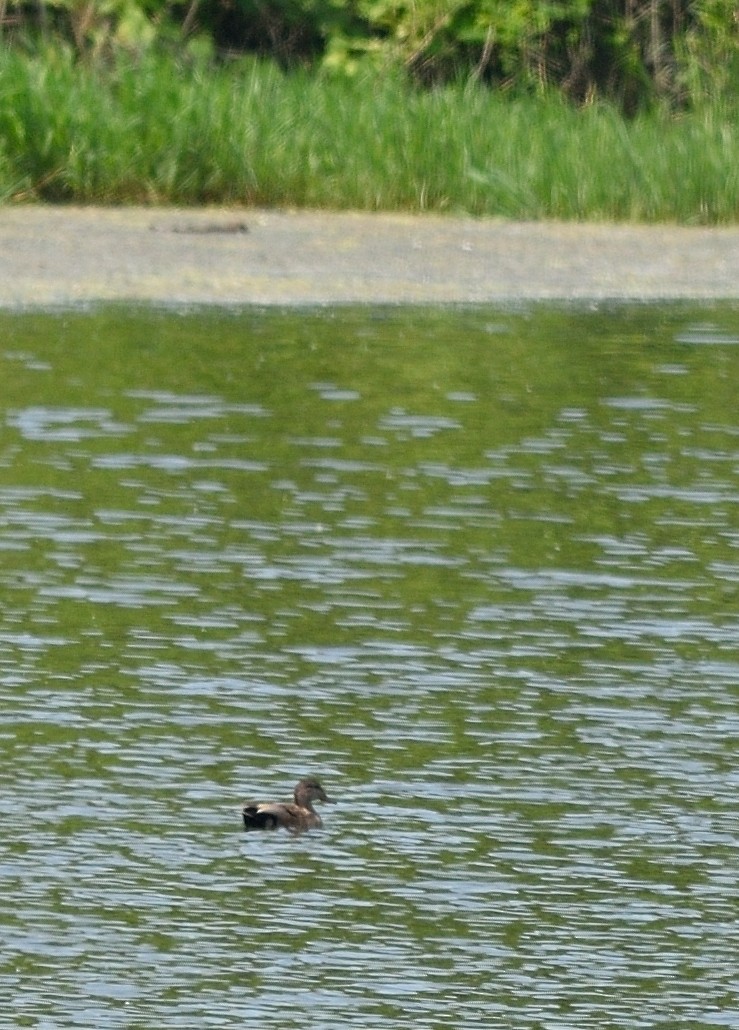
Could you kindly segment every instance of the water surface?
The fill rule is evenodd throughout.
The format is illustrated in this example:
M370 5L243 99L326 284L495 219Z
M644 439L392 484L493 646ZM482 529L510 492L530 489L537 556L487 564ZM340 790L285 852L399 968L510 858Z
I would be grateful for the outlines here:
M664 308L168 312L123 310L0 316L0 364L4 384L0 444L0 817L1 926L0 1002L17 1027L177 1027L382 1028L739 1026L737 809L739 725L739 319L735 306L697 308ZM306 772L318 774L339 804L324 810L325 828L302 838L241 833L238 804L245 795L285 796Z

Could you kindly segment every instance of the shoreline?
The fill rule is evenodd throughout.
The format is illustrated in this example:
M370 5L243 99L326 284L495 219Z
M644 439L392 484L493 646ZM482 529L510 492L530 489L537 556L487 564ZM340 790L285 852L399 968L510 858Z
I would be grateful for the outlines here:
M184 305L291 306L355 304L491 304L527 301L610 301L739 300L739 227L698 228L663 225L534 222L525 223L451 216L200 208L140 208L51 207L39 206L0 207L0 309L31 309L108 302Z

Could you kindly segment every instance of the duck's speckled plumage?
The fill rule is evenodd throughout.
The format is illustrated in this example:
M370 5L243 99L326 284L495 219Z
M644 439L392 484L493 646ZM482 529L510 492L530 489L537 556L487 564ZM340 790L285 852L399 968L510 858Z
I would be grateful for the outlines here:
M294 835L322 825L321 817L313 807L313 802L319 800L325 803L333 803L332 799L327 796L317 779L311 777L299 780L294 790L294 802L247 802L244 806L242 812L245 830L274 830L282 827Z

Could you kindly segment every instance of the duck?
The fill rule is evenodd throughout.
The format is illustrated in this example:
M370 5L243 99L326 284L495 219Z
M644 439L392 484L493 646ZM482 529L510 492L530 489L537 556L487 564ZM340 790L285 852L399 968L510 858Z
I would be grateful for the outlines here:
M275 830L282 827L292 834L298 834L323 825L320 815L313 807L313 802L334 803L333 799L327 796L319 781L312 776L300 780L294 788L294 802L247 802L244 806L242 812L245 830Z

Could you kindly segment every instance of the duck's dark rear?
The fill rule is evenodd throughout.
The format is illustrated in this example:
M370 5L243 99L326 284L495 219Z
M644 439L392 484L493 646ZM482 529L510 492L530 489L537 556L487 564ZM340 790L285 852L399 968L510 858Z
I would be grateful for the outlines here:
M258 805L248 805L244 807L242 812L244 824L246 830L275 830L278 826L278 821L275 815L269 812L260 811Z

